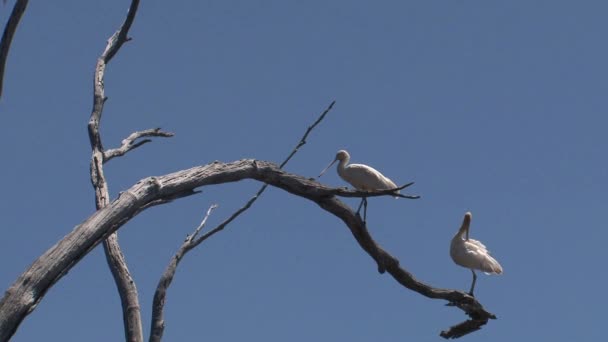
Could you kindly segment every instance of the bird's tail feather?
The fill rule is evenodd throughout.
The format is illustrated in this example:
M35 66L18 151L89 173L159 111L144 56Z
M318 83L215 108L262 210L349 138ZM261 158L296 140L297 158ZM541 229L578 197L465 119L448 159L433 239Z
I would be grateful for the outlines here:
M487 274L502 274L503 272L502 266L498 263L495 259L488 255L483 265L483 271Z

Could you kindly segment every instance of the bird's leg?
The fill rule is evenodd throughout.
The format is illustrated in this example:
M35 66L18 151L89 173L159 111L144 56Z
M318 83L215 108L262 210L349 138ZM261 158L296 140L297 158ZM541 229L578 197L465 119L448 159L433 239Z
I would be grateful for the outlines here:
M358 208L356 212L356 214L360 214L359 213L363 205L364 198L362 198L362 199L359 206L358 207Z
M363 205L364 209L363 222L366 223L366 217L367 205L367 201L366 197L363 197Z
M366 217L367 201L366 197L363 197L358 208L356 212L356 214L359 214L362 207L364 208L363 222L365 223L366 221Z
M473 281L470 289L469 294L470 295L474 297L474 295L473 293L477 277L476 274L472 268L471 271L473 275Z

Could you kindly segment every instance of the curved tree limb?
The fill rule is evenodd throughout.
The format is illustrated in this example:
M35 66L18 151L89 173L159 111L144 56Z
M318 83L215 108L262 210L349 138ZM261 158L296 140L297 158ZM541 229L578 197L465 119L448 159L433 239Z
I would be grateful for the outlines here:
M92 153L90 168L91 182L95 190L95 200L97 211L109 204L109 189L104 175L103 164L114 157L123 155L130 150L142 145L150 140L144 140L134 144L134 141L143 136L157 136L162 134L159 129L136 132L123 141L120 148L104 152L99 129L104 104L107 99L105 95L104 83L105 69L107 64L127 40L127 33L131 26L138 8L139 0L132 0L126 19L118 30L109 38L105 50L97 60L94 77L94 95L93 108L89 119L88 130ZM121 301L125 338L128 342L143 342L143 331L137 287L130 273L124 256L119 245L117 233L115 233L110 235L103 243L104 250L108 266L113 276Z
M15 282L6 292L0 303L0 340L6 340L12 336L22 321L36 306L48 290L52 286L91 250L141 211L153 205L161 203L192 194L196 188L208 185L239 181L245 179L254 179L284 190L289 193L313 201L326 211L339 218L344 222L360 245L376 261L379 270L385 270L397 281L405 287L430 298L446 300L456 305L474 320L484 323L495 316L486 311L476 299L461 291L435 288L417 280L407 271L399 266L399 261L384 250L373 240L360 218L345 204L334 196L335 189L298 175L288 173L282 170L274 163L248 159L227 163L216 162L157 177L149 177L138 182L106 206L96 212L76 227L60 241L38 258Z
M2 97L3 83L5 68L11 43L15 32L22 17L26 9L28 4L28 0L17 0L14 6L10 16L3 33L2 37L0 41L0 98Z

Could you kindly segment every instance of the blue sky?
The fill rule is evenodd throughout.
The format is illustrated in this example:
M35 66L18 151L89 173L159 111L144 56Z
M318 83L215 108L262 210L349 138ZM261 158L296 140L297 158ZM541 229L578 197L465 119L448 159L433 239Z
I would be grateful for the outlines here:
M504 276L479 276L475 295L498 319L465 339L469 341L543 340L547 341L600 340L607 300L596 292L608 286L605 263L608 162L606 156L608 55L605 1L428 1L421 2L311 1L143 1L130 34L133 38L112 61L106 72L107 101L102 122L103 145L114 148L132 131L160 126L177 134L173 139L157 140L105 166L112 196L141 179L211 162L253 158L282 162L309 124L335 98L335 108L285 169L311 178L319 174L339 149L348 149L354 162L372 165L399 184L416 181L410 192L423 196L419 201L371 198L367 225L377 241L420 279L438 287L468 290L471 272L452 263L447 248L466 211L473 211L472 236L484 242L504 267ZM308 201L270 188L248 213L184 258L166 300L166 341L217 340L320 341L439 341L438 332L466 318L462 312L402 288L388 275L382 275L339 220ZM0 137L2 195L0 202L3 237L0 241L0 287L6 290L31 262L95 210L88 170L90 154L86 125L91 110L93 67L107 40L124 19L129 1L32 1L15 37L8 63L0 109L4 129ZM97 247L54 286L12 340L113 341L123 339L119 300L101 249ZM211 203L220 205L208 222L213 227L243 204L260 185L254 181L203 188L204 193L144 212L120 230L120 240L139 290L147 334L153 293L160 274L186 235L194 229ZM320 180L337 187L345 185L333 169ZM4 24L13 1L0 12ZM344 199L355 207L357 199Z

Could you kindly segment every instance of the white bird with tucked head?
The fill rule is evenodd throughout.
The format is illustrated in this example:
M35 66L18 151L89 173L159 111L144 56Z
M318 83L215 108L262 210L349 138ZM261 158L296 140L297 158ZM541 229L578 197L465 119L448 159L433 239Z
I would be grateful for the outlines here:
M349 164L350 156L346 150L340 150L337 153L335 158L321 173L318 177L322 176L336 161L339 161L337 171L340 177L351 185L356 189L362 191L373 191L394 189L398 187L395 183L375 169L369 166L362 164ZM364 208L364 217L363 221L365 222L366 216L367 201L366 197L363 197L358 209L357 212L358 214L363 204ZM399 193L398 189L395 193Z
M463 267L468 268L472 271L473 277L473 281L469 293L472 297L477 277L474 269L480 270L488 274L502 274L503 270L501 266L489 253L486 247L479 241L469 238L469 230L472 214L468 211L464 217L461 227L451 241L450 250L451 257L455 263Z

